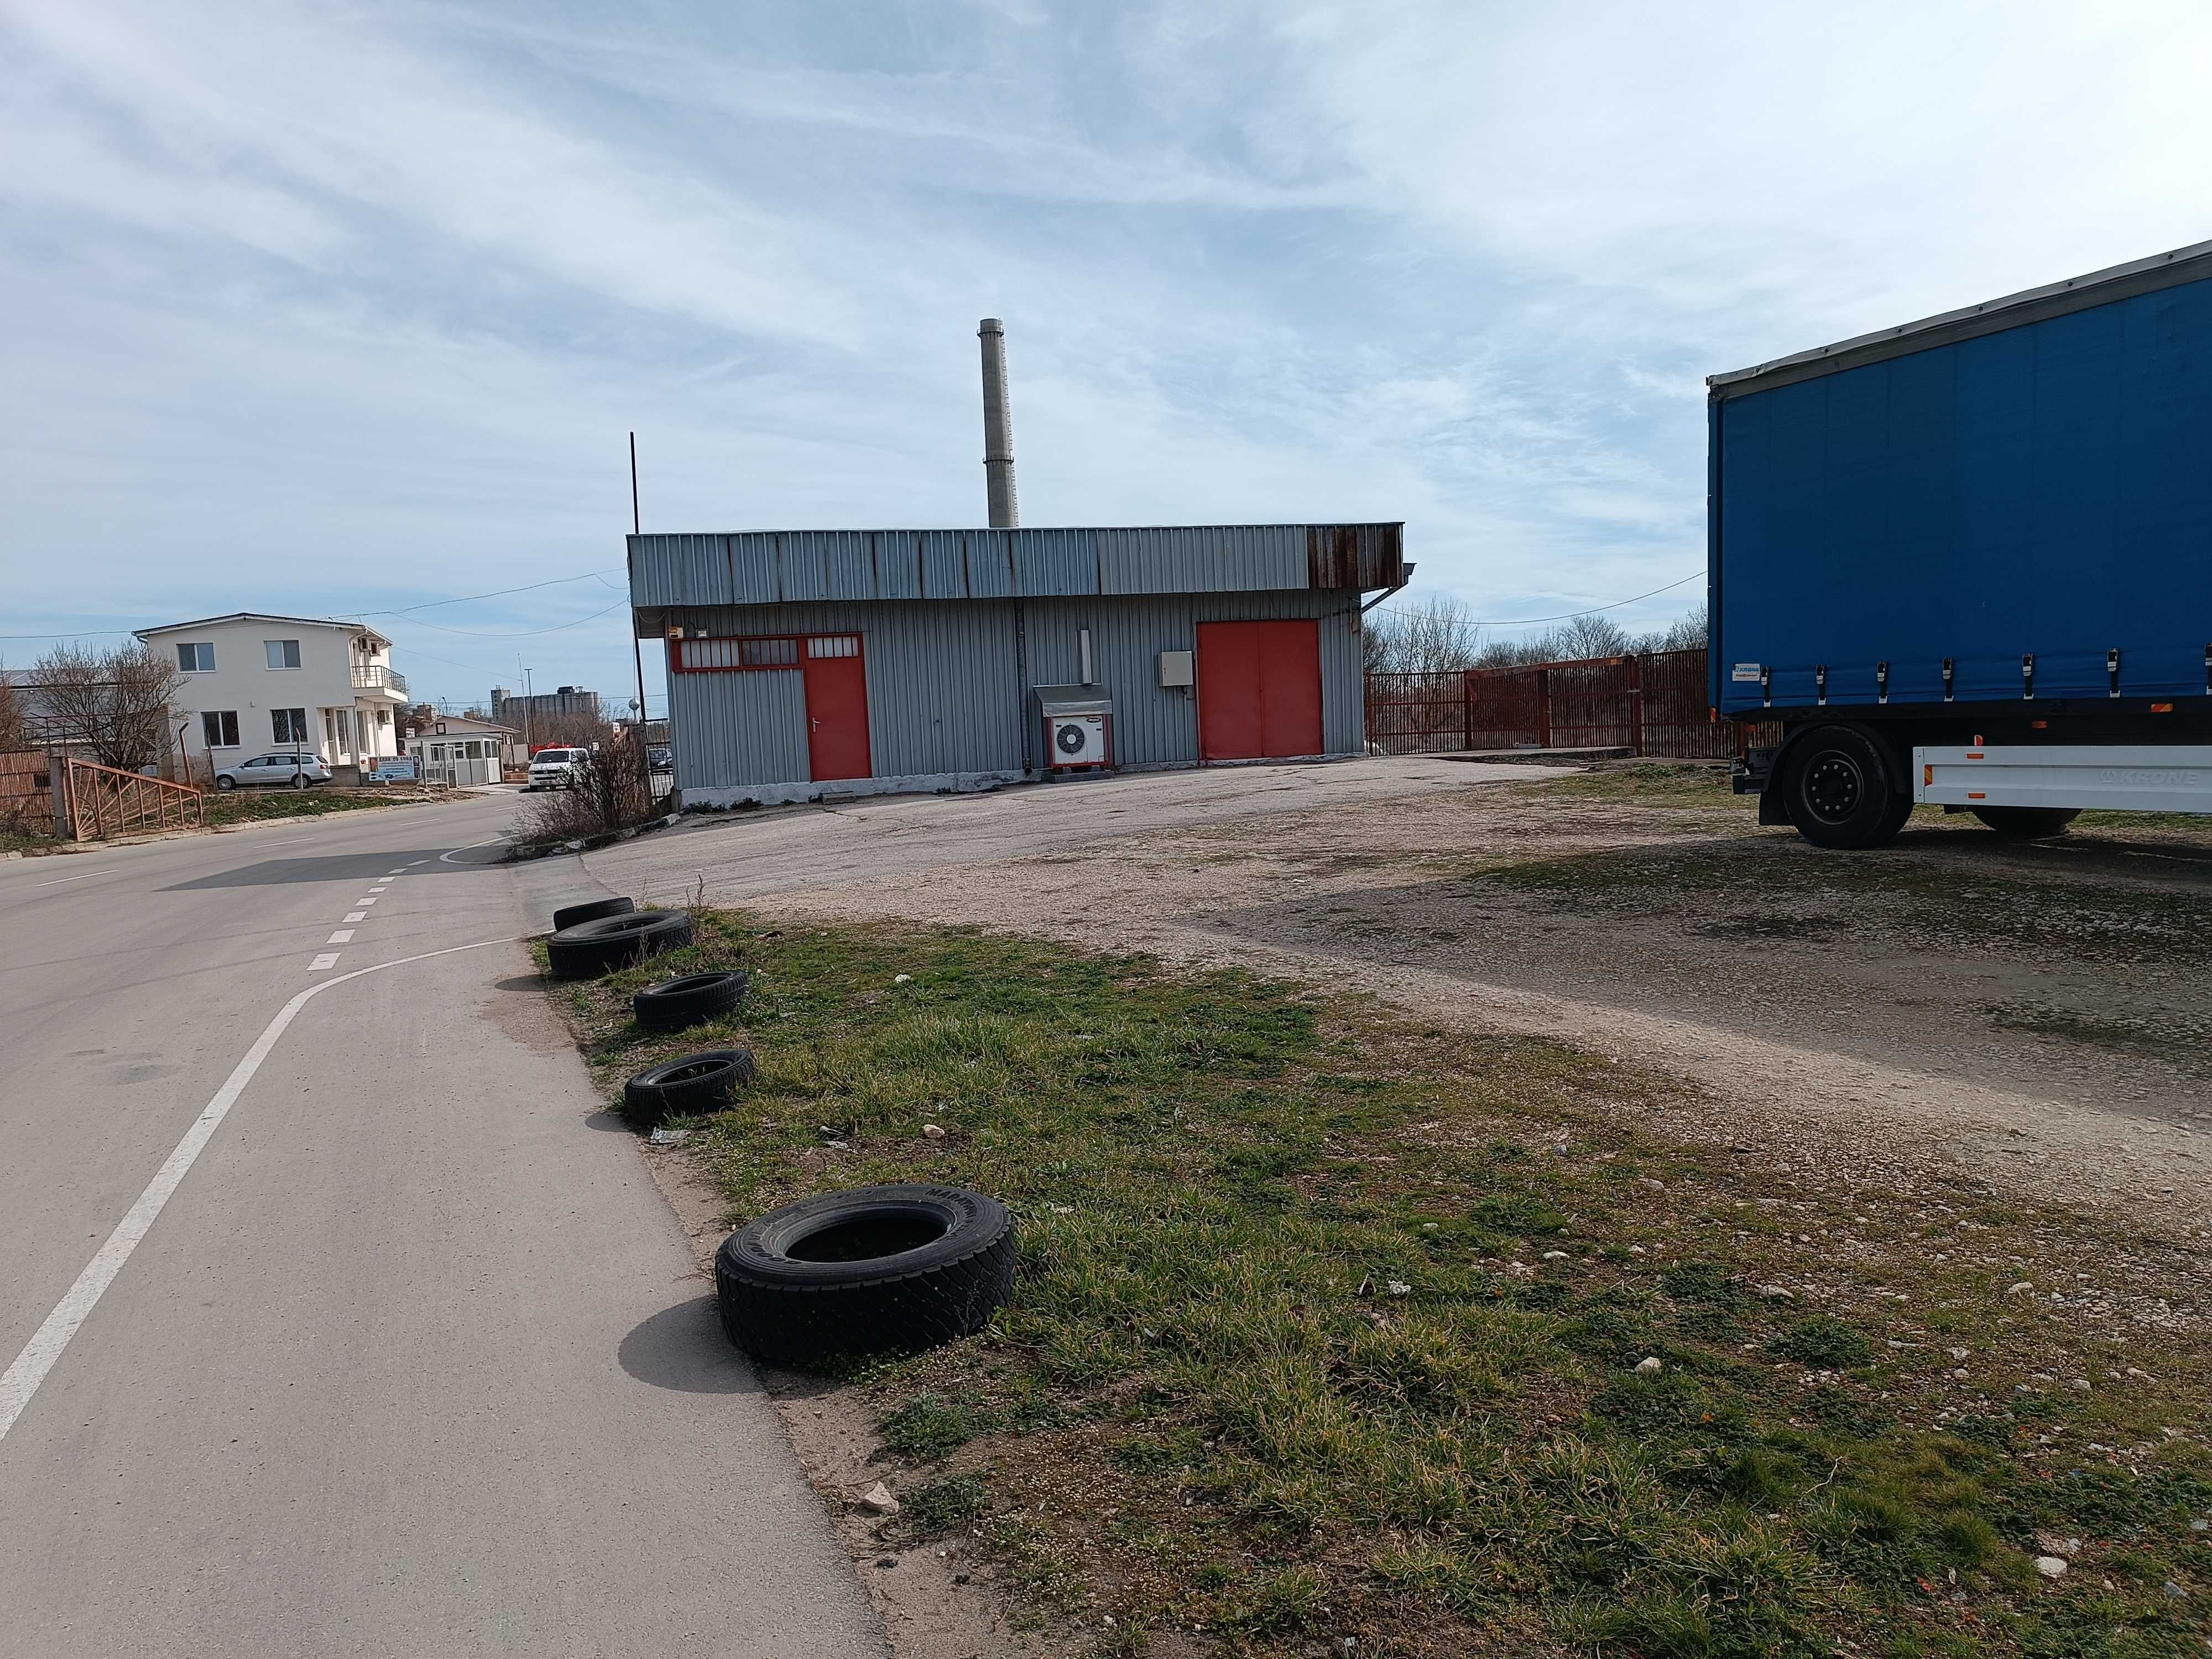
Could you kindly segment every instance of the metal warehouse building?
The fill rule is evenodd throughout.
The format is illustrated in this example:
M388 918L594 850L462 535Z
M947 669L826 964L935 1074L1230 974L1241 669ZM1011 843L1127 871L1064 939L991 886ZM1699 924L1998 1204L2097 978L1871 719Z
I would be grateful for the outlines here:
M1364 751L1362 596L1405 585L1401 524L634 535L628 556L639 635L666 641L672 740L681 803L688 806L803 800L836 794L973 789L1076 770L1165 769L1215 762L1355 755Z

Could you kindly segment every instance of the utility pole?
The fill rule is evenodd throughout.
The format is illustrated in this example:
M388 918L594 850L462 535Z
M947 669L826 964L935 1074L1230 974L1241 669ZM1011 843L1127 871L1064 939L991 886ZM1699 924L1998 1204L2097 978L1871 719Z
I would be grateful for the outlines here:
M637 692L636 708L636 736L641 747L644 746L647 715L646 697L641 664L641 649L636 631L634 575L634 556L626 555L626 581L629 585L629 602L626 611L628 631L631 636ZM633 537L641 533L635 435L633 430L629 434L630 478L633 500Z

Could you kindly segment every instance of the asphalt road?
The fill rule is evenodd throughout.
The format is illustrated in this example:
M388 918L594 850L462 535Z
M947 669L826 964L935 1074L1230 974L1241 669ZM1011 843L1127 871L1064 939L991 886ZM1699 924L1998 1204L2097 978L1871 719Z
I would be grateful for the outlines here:
M884 1637L750 1370L720 1338L683 1236L539 994L518 936L539 929L509 871L484 863L514 804L499 796L0 865L0 1655L69 1659L125 1656L881 1656Z

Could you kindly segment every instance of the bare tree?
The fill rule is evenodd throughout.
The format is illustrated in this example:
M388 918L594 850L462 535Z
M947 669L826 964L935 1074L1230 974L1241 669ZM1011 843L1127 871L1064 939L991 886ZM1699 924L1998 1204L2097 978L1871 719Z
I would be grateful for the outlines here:
M634 731L617 734L603 720L589 734L565 739L568 747L589 750L588 758L576 764L568 787L533 797L523 808L520 825L527 840L540 843L600 836L636 828L660 810L646 749ZM581 723L586 717L571 714L567 720Z
M1373 673L1419 673L1456 672L1475 665L1481 635L1462 600L1437 593L1401 604L1391 602L1377 606L1366 618L1363 636L1366 672Z
M159 761L169 749L169 718L178 678L175 663L144 645L136 642L106 650L70 644L57 647L38 659L33 670L58 740L89 747L99 763L132 771Z
M1701 603L1692 611L1661 629L1647 633L1636 641L1635 649L1645 652L1667 652L1703 648L1708 641L1708 612L1705 604Z
M32 744L22 704L13 684L4 674L4 664L0 664L0 753L16 752L30 750Z

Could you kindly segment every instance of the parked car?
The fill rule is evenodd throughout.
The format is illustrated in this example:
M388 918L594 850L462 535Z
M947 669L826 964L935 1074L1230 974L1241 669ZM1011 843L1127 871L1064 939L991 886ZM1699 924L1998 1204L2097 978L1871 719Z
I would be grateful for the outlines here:
M548 748L538 751L532 757L525 790L569 787L576 781L577 771L590 759L590 750L580 748Z
M331 781L331 773L316 755L285 751L264 754L215 771L215 787L222 791L258 787L285 787L299 789Z
M653 745L648 748L648 763L650 770L655 774L665 774L672 772L672 748L663 745Z

